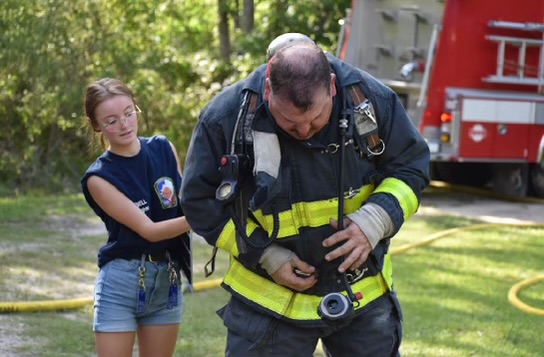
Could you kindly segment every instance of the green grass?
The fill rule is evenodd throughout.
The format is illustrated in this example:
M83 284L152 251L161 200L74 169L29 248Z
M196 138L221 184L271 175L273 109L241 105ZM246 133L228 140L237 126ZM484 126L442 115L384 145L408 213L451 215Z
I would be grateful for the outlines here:
M542 274L542 259L544 248L544 229L496 226L481 230L461 231L424 246L393 256L395 283L404 311L404 338L401 350L403 356L540 356L544 345L544 317L525 313L510 305L506 296L511 286L523 279ZM32 301L91 297L96 273L96 252L105 239L104 233L92 229L98 222L80 194L71 196L0 198L0 301ZM12 313L0 314L0 356L94 356L94 337L92 331L92 309L91 305L81 308L56 312ZM226 303L228 296L221 287L185 294L183 319L176 350L176 356L201 357L223 356L226 330L214 312ZM474 220L445 215L429 216L417 215L408 221L393 241L393 248L417 242L438 231L478 223ZM203 268L211 253L211 247L195 240L194 245L195 282L205 281ZM523 302L544 310L544 283L522 290L519 297ZM220 252L215 273L210 279L220 278L227 267L227 257ZM324 355L317 350L316 356Z

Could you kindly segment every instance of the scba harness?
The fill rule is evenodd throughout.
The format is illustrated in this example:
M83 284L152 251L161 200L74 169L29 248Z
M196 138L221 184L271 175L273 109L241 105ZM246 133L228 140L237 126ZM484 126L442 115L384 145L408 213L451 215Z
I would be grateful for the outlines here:
M245 90L231 141L229 153L221 157L219 170L222 176L222 181L216 191L216 199L226 204L236 229L236 242L240 253L247 252L248 246L259 249L265 249L276 240L279 227L278 213L274 213L273 231L267 242L258 246L248 238L245 228L248 220L249 194L245 188L244 179L257 176L262 171L266 171L267 175L275 176L273 170L268 162L265 169L259 163L258 148L262 148L259 142L260 136L252 130L252 124L258 105L258 94L249 90ZM353 144L354 148L361 158L366 158L374 164L375 157L381 155L385 149L385 144L378 136L378 124L373 106L363 93L359 84L354 84L347 87L342 87L344 100L342 113L339 121L340 143L330 143L323 152L333 154L338 152L340 160L340 172L338 192L338 230L343 230L344 204L343 179L344 171L344 153L346 146ZM352 292L350 284L362 279L364 271L356 274L346 273L342 274L348 297L338 292L330 293L323 297L318 305L318 314L322 319L331 320L338 320L349 316L362 298L361 294ZM214 247L212 258L205 266L206 276L213 274L215 255L218 247ZM275 164L279 167L279 154Z

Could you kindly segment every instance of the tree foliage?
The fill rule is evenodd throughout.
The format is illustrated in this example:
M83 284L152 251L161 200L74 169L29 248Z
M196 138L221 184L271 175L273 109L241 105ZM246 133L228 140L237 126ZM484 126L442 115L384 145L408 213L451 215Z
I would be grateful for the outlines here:
M75 0L3 0L0 9L0 121L3 129L0 133L0 196L19 190L58 192L78 189L79 178L98 152L88 152L89 135L84 128L83 97L86 86L93 80L107 76L121 78L133 88L143 112L140 135L165 134L177 146L182 161L199 113L209 99L223 87L241 78L265 60L266 45L275 37L284 32L303 32L315 39L324 49L333 51L339 31L338 21L352 1L320 0L265 0L254 2L253 25L249 32L239 26L239 17L249 16L240 0L130 0ZM226 13L230 45L229 61L220 55L218 2L228 7Z

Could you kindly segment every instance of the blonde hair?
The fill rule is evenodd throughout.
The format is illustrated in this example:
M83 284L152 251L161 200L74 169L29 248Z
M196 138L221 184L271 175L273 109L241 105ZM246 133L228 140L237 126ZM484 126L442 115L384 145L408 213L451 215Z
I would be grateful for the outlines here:
M106 141L103 136L102 133L96 130L98 123L96 119L95 112L96 107L103 102L116 96L121 95L129 97L136 107L136 101L133 92L125 83L118 79L112 78L102 78L90 84L87 88L84 101L84 107L86 118L86 124L92 137L90 144L90 152L94 151L94 139L98 140L98 147L104 151L106 147Z

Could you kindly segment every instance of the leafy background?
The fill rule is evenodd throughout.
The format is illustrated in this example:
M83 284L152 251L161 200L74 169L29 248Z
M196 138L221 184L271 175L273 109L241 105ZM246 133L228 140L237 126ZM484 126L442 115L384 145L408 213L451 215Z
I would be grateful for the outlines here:
M107 76L121 78L133 88L143 112L139 135L165 134L176 146L182 161L199 113L209 99L223 87L242 78L264 61L267 44L278 35L287 32L300 32L308 34L325 50L335 52L340 29L339 20L345 16L345 9L351 5L351 0L260 0L130 0L34 0L30 1L2 0L0 7L0 164L0 196L10 196L23 192L42 193L71 192L79 190L79 178L98 152L89 146L92 136L84 129L83 98L86 86L96 79Z

